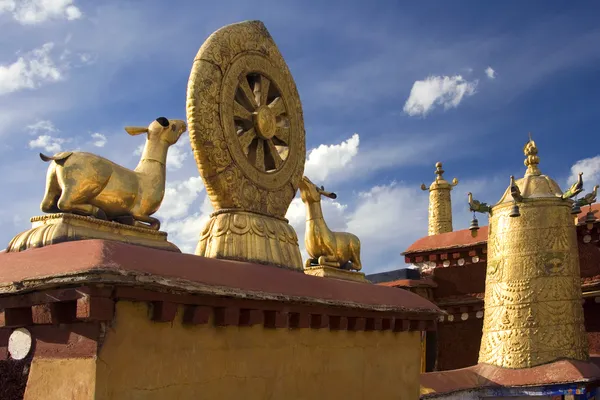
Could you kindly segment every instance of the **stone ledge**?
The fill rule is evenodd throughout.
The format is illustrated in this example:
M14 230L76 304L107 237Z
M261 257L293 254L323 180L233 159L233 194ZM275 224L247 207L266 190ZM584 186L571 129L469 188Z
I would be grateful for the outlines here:
M97 240L87 240L76 242L68 242L22 252L0 254L0 298L23 293L74 286L93 287L102 284L118 287L132 286L149 290L175 292L172 302L180 302L176 299L180 294L229 297L235 299L273 301L283 305L293 303L356 310L357 314L367 311L400 314L411 320L434 320L443 312L432 303L417 295L406 291L369 284L315 277L284 269L256 264L214 259L153 249L116 242Z
M322 329L360 331L425 331L436 330L435 314L426 316L418 313L404 312L386 312L289 302L246 299L216 296L161 292L132 287L106 286L100 287L91 286L51 290L0 297L0 328L0 332L23 327L30 329L35 326L52 325L66 326L88 322L101 322L110 323L114 316L115 303L121 301L146 302L150 308L149 318L156 322L173 322L180 308L183 313L182 321L184 325L197 325L206 324L212 320L215 326L247 326L262 325L266 328L313 329Z

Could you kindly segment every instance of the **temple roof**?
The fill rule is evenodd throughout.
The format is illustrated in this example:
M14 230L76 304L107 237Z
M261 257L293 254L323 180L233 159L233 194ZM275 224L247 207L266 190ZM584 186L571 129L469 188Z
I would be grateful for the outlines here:
M487 225L480 228L476 237L472 237L470 230L466 229L445 233L423 237L414 242L406 251L401 254L405 255L415 253L426 252L436 250L469 247L480 244L484 244L487 242L488 230Z
M521 369L510 369L484 364L480 364L462 369L427 373L421 375L421 398L434 398L441 395L464 391L498 387L524 387L541 386L568 383L586 383L600 379L600 369L597 365L598 358L593 356L591 362L568 360L563 360L531 368Z
M403 255L441 250L460 248L464 248L487 243L488 231L488 226L483 226L479 229L477 237L472 237L471 232L467 229L460 230L441 234L422 237L416 241L403 252ZM578 218L579 224L583 224L587 213L589 210L589 206L583 207L577 218ZM600 203L594 203L591 207L592 211L600 211Z

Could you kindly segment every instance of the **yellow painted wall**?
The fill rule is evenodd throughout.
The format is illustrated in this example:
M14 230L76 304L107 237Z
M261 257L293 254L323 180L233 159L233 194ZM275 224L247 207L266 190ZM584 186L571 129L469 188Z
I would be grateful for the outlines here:
M46 359L43 358L39 359L34 359L31 364L24 400L44 400L53 399L94 400L96 365L96 359L92 358L76 359L58 359L52 358Z
M420 348L420 332L357 332L303 329L293 330L286 329L268 330L261 326L216 328L211 324L196 326L181 325L182 308L173 323L158 323L150 321L148 307L145 303L118 302L115 324L109 329L97 363L96 400L121 399L308 399L402 399L411 400L419 398Z

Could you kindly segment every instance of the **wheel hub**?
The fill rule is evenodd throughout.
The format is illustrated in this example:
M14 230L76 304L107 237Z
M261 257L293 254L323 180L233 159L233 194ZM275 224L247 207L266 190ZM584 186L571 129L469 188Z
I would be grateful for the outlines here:
M277 126L276 125L276 117L274 112L267 106L261 106L253 113L254 125L255 129L259 137L266 140L273 138L275 134Z

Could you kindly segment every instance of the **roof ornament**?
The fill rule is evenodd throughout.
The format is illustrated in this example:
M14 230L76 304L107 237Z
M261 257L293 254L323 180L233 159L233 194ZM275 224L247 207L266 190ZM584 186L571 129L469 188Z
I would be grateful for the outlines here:
M523 150L526 157L524 163L527 168L526 175L542 175L538 167L540 160L538 156L538 149L535 143L531 138L531 134L529 131L529 141L525 145Z
M485 213L491 214L491 207L487 204L474 199L472 193L470 192L466 195L468 195L469 210L473 213L473 218L468 229L471 231L471 236L476 237L478 233L479 228L479 224L476 216L476 212Z
M523 202L523 197L519 188L515 181L514 176L510 176L510 193L513 198L514 203L509 214L510 218L520 217L520 211L517 202Z

